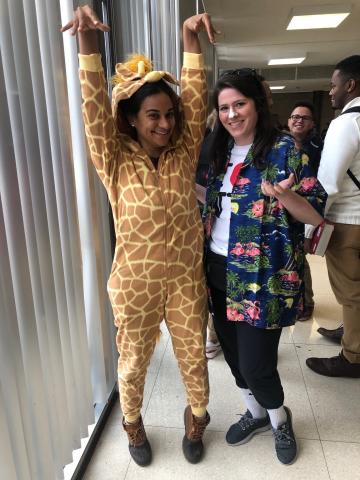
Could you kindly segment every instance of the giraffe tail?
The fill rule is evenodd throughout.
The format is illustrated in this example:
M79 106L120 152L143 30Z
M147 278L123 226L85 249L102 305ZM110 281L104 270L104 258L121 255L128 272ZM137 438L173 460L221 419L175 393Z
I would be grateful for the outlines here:
M156 343L157 345L160 341L162 334L162 333L160 329L160 327L156 337Z

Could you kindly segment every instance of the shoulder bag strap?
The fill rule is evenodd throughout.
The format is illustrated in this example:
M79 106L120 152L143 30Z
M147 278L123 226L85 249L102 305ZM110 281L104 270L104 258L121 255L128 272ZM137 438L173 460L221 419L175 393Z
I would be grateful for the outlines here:
M351 179L355 184L360 191L360 183L353 173L352 173L350 169L348 169L346 173L348 174ZM341 115L349 113L354 113L352 112L360 113L360 106L359 106L352 107L341 113Z
M349 168L346 173L348 174L351 179L355 184L358 188L360 191L360 183L359 181L351 171Z

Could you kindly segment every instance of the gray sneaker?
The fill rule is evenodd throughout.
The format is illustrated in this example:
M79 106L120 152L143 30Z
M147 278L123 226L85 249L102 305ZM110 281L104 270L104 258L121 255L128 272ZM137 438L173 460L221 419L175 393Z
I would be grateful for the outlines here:
M248 442L255 434L269 430L271 426L270 420L268 414L263 418L257 419L252 417L252 415L248 409L242 416L241 419L230 427L226 435L226 440L229 445L234 446L244 444Z
M282 463L287 465L292 463L295 461L297 453L297 446L292 426L292 415L290 410L288 407L284 406L287 416L287 421L277 429L273 429L275 440L275 447L278 459Z

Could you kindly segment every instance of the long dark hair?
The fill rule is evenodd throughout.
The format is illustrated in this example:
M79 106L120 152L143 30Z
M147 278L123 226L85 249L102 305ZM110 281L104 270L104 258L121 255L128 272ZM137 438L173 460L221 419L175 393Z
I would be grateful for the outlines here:
M226 88L232 88L242 93L245 97L253 99L258 117L254 141L252 146L253 150L253 160L255 167L261 170L266 169L266 156L279 134L279 132L274 126L268 105L264 88L259 77L254 70L244 68L239 70L227 71L220 77L215 86L213 96L214 106L219 113L218 97L221 91ZM233 139L217 117L211 138L211 144L209 148L209 159L214 169L215 176L224 172L229 149L233 143Z
M136 130L130 126L129 118L136 116L140 111L143 101L149 96L156 95L160 93L164 93L169 96L174 108L175 124L175 130L177 137L182 130L183 126L183 119L179 104L180 103L180 99L171 87L163 79L156 82L148 82L143 85L129 98L119 102L118 111L118 125L121 125L120 131L123 133L127 133L136 139Z

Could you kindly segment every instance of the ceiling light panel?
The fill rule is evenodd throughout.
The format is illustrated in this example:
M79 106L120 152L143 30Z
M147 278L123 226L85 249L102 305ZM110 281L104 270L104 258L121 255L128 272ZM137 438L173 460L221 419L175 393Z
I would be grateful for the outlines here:
M306 58L305 56L303 57L281 58L271 59L268 61L268 65L283 65L298 64L302 63L305 59Z
M313 6L294 8L291 12L291 19L287 28L287 30L335 28L351 13L351 5L313 5Z

